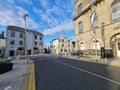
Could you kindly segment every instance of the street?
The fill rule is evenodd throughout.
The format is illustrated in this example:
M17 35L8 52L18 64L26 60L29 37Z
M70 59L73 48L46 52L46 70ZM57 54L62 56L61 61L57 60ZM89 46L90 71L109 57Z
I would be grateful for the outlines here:
M69 59L64 58L59 56L45 55L43 56L41 56L34 59L35 61L35 76L36 90L120 90L120 68L116 67L99 64L94 63L75 60Z

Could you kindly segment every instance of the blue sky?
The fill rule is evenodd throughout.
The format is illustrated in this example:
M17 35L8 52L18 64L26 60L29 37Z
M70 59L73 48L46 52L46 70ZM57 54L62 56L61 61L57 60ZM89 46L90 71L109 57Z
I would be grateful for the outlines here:
M51 40L52 41L55 38L57 38L61 36L70 37L74 39L74 22L72 21L74 17L74 3L77 1L75 0L0 0L1 5L0 6L0 32L3 31L7 32L6 31L6 27L10 25L18 26L20 27L24 27L24 23L23 16L25 13L28 13L27 22L27 28L33 30L39 31L43 33L45 37L44 36L45 44L48 45L49 45Z

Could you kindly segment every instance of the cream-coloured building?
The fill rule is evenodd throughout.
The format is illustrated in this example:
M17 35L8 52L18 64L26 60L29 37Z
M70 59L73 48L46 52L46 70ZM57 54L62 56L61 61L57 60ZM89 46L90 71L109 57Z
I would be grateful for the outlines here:
M71 38L67 38L61 37L62 38L58 38L51 41L50 45L51 47L50 46L51 50L51 53L54 54L69 54L73 49L72 41Z
M115 57L119 58L120 56L120 0L77 0L77 1L75 4L75 18L73 19L75 26L76 44L76 49L79 50L85 54L83 55L95 55L96 50L98 56L103 56L104 52L104 47L105 49L105 53L106 57Z

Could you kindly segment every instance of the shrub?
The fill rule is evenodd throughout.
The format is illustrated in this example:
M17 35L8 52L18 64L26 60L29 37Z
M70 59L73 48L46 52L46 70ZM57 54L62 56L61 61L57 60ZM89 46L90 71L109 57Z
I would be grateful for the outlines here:
M0 74L1 74L10 70L12 70L13 64L14 63L7 63L4 61L0 61Z

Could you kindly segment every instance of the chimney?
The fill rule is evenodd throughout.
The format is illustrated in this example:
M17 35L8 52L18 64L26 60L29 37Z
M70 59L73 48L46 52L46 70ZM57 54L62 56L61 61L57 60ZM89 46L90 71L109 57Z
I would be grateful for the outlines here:
M4 31L2 31L2 36L4 39Z

